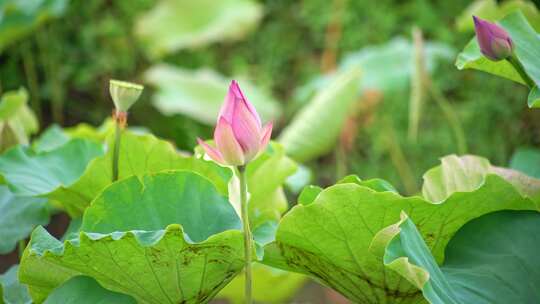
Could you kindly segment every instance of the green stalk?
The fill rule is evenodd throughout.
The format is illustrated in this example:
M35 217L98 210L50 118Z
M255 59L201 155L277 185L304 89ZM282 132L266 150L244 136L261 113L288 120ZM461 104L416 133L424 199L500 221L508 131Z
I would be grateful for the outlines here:
M118 166L119 160L119 156L121 141L121 137L122 129L121 122L120 122L117 117L115 124L116 124L115 133L115 138L113 154L112 167L112 181L114 182L118 180L119 173Z
M456 139L458 153L462 155L467 153L468 148L465 133L459 119L459 117L453 108L451 104L446 98L437 86L432 82L429 87L430 92L433 98L442 111L450 126L453 132Z
M419 125L424 98L426 85L425 84L426 76L424 46L422 32L419 28L414 27L412 32L413 40L413 63L414 69L411 77L409 105L409 114L408 141L416 143L417 141Z
M33 111L41 122L41 107L39 90L37 73L33 55L32 52L30 42L26 42L21 45L22 56L23 60L23 65L26 76L31 98L30 99Z
M245 166L239 166L234 169L239 179L240 187L241 218L242 219L244 236L245 277L245 303L250 304L252 303L252 272L251 268L252 256L252 238L249 221L248 210L247 187L247 182Z
M519 74L529 88L531 89L535 87L535 82L529 77L520 61L513 55L506 59L515 69Z
M395 133L394 128L391 123L389 119L385 118L384 127L384 131L388 150L391 160L393 164L396 168L399 175L408 194L413 194L417 191L418 187L412 170Z
M63 115L64 101L64 93L62 85L62 81L60 78L58 59L56 55L56 50L52 48L58 46L58 42L56 38L46 25L43 29L37 32L36 40L41 56L41 62L44 68L44 72L47 85L50 89L51 110L54 123L62 124L64 119Z
M347 171L347 157L345 149L342 145L343 144L338 144L338 146L336 149L335 155L336 161L336 180L338 180L342 178L346 175Z

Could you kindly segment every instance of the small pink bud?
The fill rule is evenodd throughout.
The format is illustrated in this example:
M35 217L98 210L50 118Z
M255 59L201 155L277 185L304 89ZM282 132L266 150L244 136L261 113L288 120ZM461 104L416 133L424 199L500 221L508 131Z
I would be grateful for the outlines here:
M483 55L493 61L498 61L509 58L513 52L513 42L506 30L496 24L479 18L475 16L473 16L478 44Z
M199 143L210 157L217 162L226 165L240 166L246 164L264 150L268 144L271 136L272 128L272 123L269 123L263 127L259 116L252 104L246 99L237 82L233 80L231 84L223 105L220 111L214 133L215 149L198 138Z

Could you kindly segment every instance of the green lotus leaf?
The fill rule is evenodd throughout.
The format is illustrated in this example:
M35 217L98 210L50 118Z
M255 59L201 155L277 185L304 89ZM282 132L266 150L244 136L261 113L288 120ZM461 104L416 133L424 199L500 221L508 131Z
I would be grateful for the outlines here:
M231 175L230 170L220 167L213 163L192 157L180 155L170 143L159 139L150 134L138 135L130 131L124 131L122 135L119 160L119 180L134 175L139 175L167 170L182 169L195 171L211 179L223 195L227 193L227 184ZM73 217L80 216L93 199L107 186L112 183L112 159L113 149L108 149L105 155L92 160L80 178L73 183L59 187L46 196L50 199L56 201ZM107 139L108 147L112 147L114 138L112 133Z
M473 32L474 28L473 15L488 20L497 20L516 10L520 10L524 14L528 21L536 30L540 30L540 15L534 3L526 0L509 0L499 3L495 0L474 0L456 19L456 25L459 31L468 31Z
M141 182L137 177L126 178L121 184L113 184L102 194L96 198L85 212L80 230L85 232L110 233L117 231L144 230L151 231L161 229L169 224L180 223L190 240L196 242L202 242L210 236L226 229L240 229L237 216L227 198L217 191L213 183L200 175L190 171L174 171L170 173L161 173L154 175L144 175ZM204 225L200 225L207 219L213 219ZM159 204L160 201L172 202L168 204Z
M47 200L42 198L14 196L5 185L0 185L0 254L5 254L11 252L16 246L17 242L27 238L32 230L38 225L46 225L49 221L49 209L47 205Z
M364 186L378 192L382 192L389 191L397 193L397 190L388 182L384 180L378 178L366 180L361 180L358 176L354 175L349 175L340 180L335 184L341 184L352 183ZM310 185L305 187L298 197L298 204L307 205L313 202L316 198L323 190L320 186Z
M92 203L83 216L83 222L78 237L61 243L40 227L36 228L23 255L19 273L20 282L27 284L33 300L39 304L56 288L74 276L82 275L91 277L106 289L132 296L139 303L206 303L243 268L243 238L240 220L229 202L209 179L191 171L170 171L140 177L134 176L119 181L106 188Z
M504 178L525 196L533 198L537 196L540 189L540 180L526 175L514 170L491 165L488 160L477 156L467 155L459 157L455 155L449 155L441 159L441 165L427 171L424 175L424 183L422 189L423 197L432 202L439 202L443 201L456 192L470 192L480 187L488 174L495 174Z
M307 205L313 202L316 198L323 190L323 188L317 186L311 185L305 187L298 197L298 204Z
M32 142L32 149L36 152L40 153L41 152L48 152L56 149L64 145L71 139L61 127L55 124L54 124L41 133L39 137Z
M289 207L282 187L285 183L288 177L292 175L297 169L297 164L285 154L284 148L279 144L272 142L267 150L247 166L247 176L249 196L249 205L250 219L251 223L254 228L267 221L278 221L283 213L287 211Z
M413 42L406 38L402 37L396 37L387 42L379 45L367 46L356 52L351 53L345 56L339 67L341 71L357 66L364 72L360 81L360 89L381 91L389 93L398 91L407 90L414 68L414 47ZM433 73L439 63L450 62L455 56L455 50L449 45L440 42L432 41L426 41L424 47L424 58L427 72Z
M350 112L352 106L358 99L358 92L360 77L360 70L357 68L350 68L337 76L326 86L320 89L313 99L295 116L290 125L285 128L280 136L279 141L285 148L287 154L297 161L302 162L321 156L333 149L340 133L346 118Z
M253 229L252 230L253 237L256 243L261 246L261 251L263 246L272 242L275 240L275 236L279 222L275 221L268 220L260 225ZM262 258L263 253L262 251L260 257Z
M18 279L17 276L19 265L14 265L5 273L0 275L0 303L5 304L31 304L32 302L26 286L21 284Z
M246 170L249 196L248 209L251 228L257 245L257 257L261 259L264 254L263 246L268 243L274 240L277 226L277 222L281 219L281 215L289 209L286 196L282 187L288 177L294 173L297 168L297 164L285 155L283 147L277 143L271 142L267 149L257 158L248 164ZM240 207L239 181L236 176L230 180L229 187L229 198L239 216L241 212ZM195 151L200 152L200 147L197 147Z
M307 281L307 277L303 275L274 268L259 263L255 263L252 268L253 272L253 300L258 303L281 304L286 303L290 303L290 300L295 294ZM245 304L244 281L245 277L241 274L223 289L221 291L216 298L228 300L232 304Z
M77 276L68 280L53 291L44 303L47 304L88 304L103 303L126 304L136 304L137 302L130 296L110 291L100 286L95 280L90 277L84 276Z
M80 218L75 218L71 219L67 228L61 238L61 241L63 241L76 238L78 235L80 231L80 229L82 225L82 217L78 217Z
M376 178L365 180L360 179L357 175L349 175L338 181L336 184L353 183L363 186L365 186L375 191L379 192L383 192L388 191L398 193L394 186L387 181L379 178Z
M1 2L0 11L2 18L0 21L0 53L8 46L35 30L48 20L54 18L61 16L65 11L69 0L28 1L11 0L7 0Z
M264 256L263 246L275 240L275 235L277 228L277 223L283 214L288 208L288 204L282 188L287 178L293 174L297 168L297 164L285 155L283 147L272 141L268 148L256 159L247 165L247 174L249 197L249 209L251 226L257 249L257 256L260 260ZM295 274L289 274L279 270L254 264L254 296L256 300L275 303L282 303L287 298L306 280ZM244 280L244 276L240 275L233 279L221 296L233 302L243 302L243 292ZM231 183L229 191L231 199L239 214L239 197L237 179L233 178ZM280 288L280 292L269 292L268 287L279 281L283 283Z
M526 74L533 80L536 85L531 91L529 95L528 102L529 107L540 107L540 96L538 93L538 87L540 83L540 70L538 62L540 55L540 38L534 29L530 26L522 12L517 11L508 15L498 22L511 35L515 48L514 53L524 67ZM459 55L456 61L457 68L461 70L467 68L480 70L524 84L525 82L511 64L506 61L501 61L495 62L485 58L481 53L476 38L473 38Z
M82 138L92 140L98 142L104 142L109 134L112 133L115 127L115 122L110 118L108 118L103 121L101 125L97 127L84 123L80 123L74 126L63 129L66 134L72 138Z
M74 139L61 146L53 150L45 152L34 152L31 148L22 146L17 146L10 149L0 156L0 172L3 176L11 191L15 194L21 196L28 196L45 195L62 186L68 186L76 182L83 173L91 160L103 154L103 150L102 145L82 139Z
M283 190L283 186L288 178L297 170L298 166L295 162L286 155L283 147L279 144L273 141L269 144L267 149L247 165L247 177L249 197L249 206L250 220L252 229L256 229L260 225L279 221L283 213L288 210L288 204ZM238 214L240 214L239 182L237 176L230 180L228 187L230 200ZM201 157L205 153L198 145L195 149L195 155Z
M359 67L363 72L362 76L359 80L359 87L360 91L373 90L387 94L402 92L409 89L409 83L412 77L412 71L414 71L414 47L412 41L403 37L398 36L385 43L378 45L367 46L357 51L345 55L338 68L338 72L334 74L319 76L298 89L295 94L300 101L309 99L317 91L325 88L336 76L345 71L354 67ZM440 62L451 62L455 57L455 50L448 45L439 42L427 41L424 44L426 68L428 72L433 73Z
M432 251L436 261L443 262L446 245L457 231L470 220L491 212L508 209L513 210L536 210L537 206L534 201L524 195L509 182L501 176L491 173L486 173L477 188L463 191L459 189L449 194L444 201L434 202L422 197L403 197L391 190L383 191L374 190L357 182L342 183L329 187L318 194L312 203L296 206L284 216L279 225L275 241L265 247L264 263L276 267L307 274L319 280L338 291L354 302L367 303L392 303L397 301L401 303L416 303L422 299L421 293L411 284L402 279L395 273L388 271L375 255L368 252L373 236L382 229L399 220L401 211L405 211L421 228L422 236ZM444 167L445 171L459 169ZM466 174L459 178L469 178Z
M395 271L421 290L426 300L433 304L463 304L474 303L483 304L536 303L540 301L540 262L538 255L540 240L538 233L540 229L540 213L532 211L502 211L485 215L468 223L459 230L446 247L444 264L440 267L419 231L411 219L404 212L398 223L380 231L374 239L372 249L375 253L382 250L384 263L387 267Z
M85 123L80 123L75 126L66 128L62 128L55 124L47 128L37 139L32 142L32 149L37 152L44 152L53 150L67 143L70 139L79 138L89 140L98 143L104 142L108 134L110 134L114 129L114 122L110 119L106 119L102 125L96 128Z
M314 174L310 168L305 165L299 164L298 163L298 167L295 173L287 178L286 183L286 187L290 192L294 194L298 194L302 192L303 188L307 186L311 183L314 178Z
M237 40L243 37L255 27L262 16L262 7L254 0L225 0L217 1L209 0L187 1L162 0L151 10L140 17L135 26L135 32L146 52L152 59L186 48L200 47L213 42L228 40Z
M513 169L524 173L528 175L536 178L540 178L540 150L530 147L521 147L516 150L512 156L510 162L509 166Z
M156 87L157 91L153 97L153 105L162 113L166 115L182 114L208 125L215 125L219 111L223 103L231 80L215 71L208 69L192 71L165 64L158 64L149 69L144 75L146 82ZM272 96L255 87L251 82L239 79L240 84L245 94L253 104L264 121L277 120L281 113L280 105Z

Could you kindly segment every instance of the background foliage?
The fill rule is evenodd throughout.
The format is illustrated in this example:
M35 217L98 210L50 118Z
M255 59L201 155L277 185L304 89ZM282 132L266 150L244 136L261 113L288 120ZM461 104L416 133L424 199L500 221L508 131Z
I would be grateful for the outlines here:
M469 1L376 1L333 1L307 0L291 3L287 1L257 1L263 12L259 26L240 40L215 42L206 46L170 52L158 61L189 69L209 67L229 78L236 74L250 80L261 90L273 95L282 105L284 115L278 118L278 126L283 127L307 99L298 97L298 89L321 74L321 57L325 53L327 28L336 12L336 2L343 6L339 13L342 33L334 51L338 62L346 55L369 46L383 44L397 36L410 37L413 24L423 30L425 39L441 42L456 50L469 40L472 33L456 31L456 18L467 6ZM110 112L111 105L106 88L109 77L142 81L143 74L155 61L145 55L145 43L136 37L135 27L141 18L155 7L159 1L148 0L130 1L96 1L71 1L38 28L6 45L1 57L0 78L3 90L16 89L23 85L29 89L31 106L38 111L42 127L54 122L70 125L83 121L98 125ZM362 177L382 177L401 188L408 182L407 192L418 191L421 173L438 162L436 158L456 151L456 144L443 114L433 101L428 100L423 107L419 140L412 142L407 140L409 89L407 84L403 88L383 96L382 100L360 117L354 143L347 160L350 173L357 173ZM526 94L525 89L492 76L470 71L458 72L450 60L441 62L432 79L444 93L459 117L466 136L468 152L487 157L496 164L506 164L517 146L535 144L537 114L525 110L521 102ZM195 134L210 134L212 128L180 114L164 118L150 104L154 91L151 87L145 91L142 101L133 108L131 124L144 125L160 136L173 139L179 147L187 150L195 146ZM335 179L334 156L330 155L310 163L318 171L317 178L327 184ZM400 153L407 163L403 168L395 168ZM389 144L387 138L391 138L397 144ZM41 1L45 4L58 1ZM376 73L368 70L362 74ZM34 92L32 82L36 83Z

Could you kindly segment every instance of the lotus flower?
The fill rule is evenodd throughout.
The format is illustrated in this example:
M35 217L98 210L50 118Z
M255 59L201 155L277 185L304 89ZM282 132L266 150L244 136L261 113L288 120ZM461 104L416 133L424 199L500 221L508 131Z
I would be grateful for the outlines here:
M268 123L263 127L259 116L252 104L246 99L237 82L233 80L230 85L228 92L223 105L220 111L214 133L214 140L216 148L211 146L200 139L198 141L208 155L215 161L223 165L240 166L244 165L254 158L262 151L266 148L270 139L272 130L272 122Z
M478 43L481 51L484 56L493 61L498 61L509 58L513 52L513 42L506 30L496 24L479 18L475 16L473 16Z

